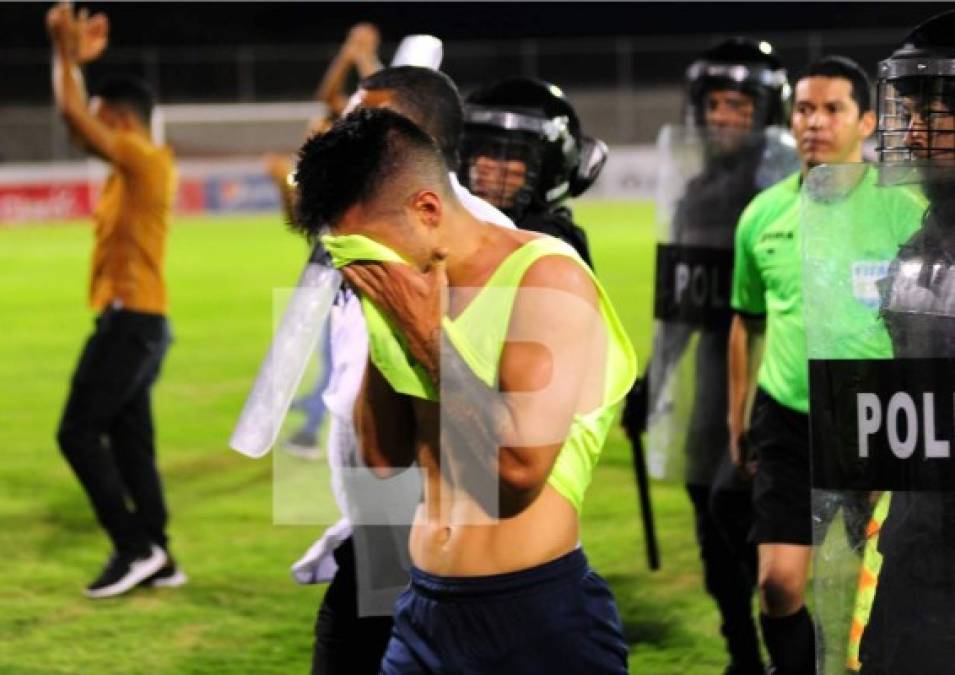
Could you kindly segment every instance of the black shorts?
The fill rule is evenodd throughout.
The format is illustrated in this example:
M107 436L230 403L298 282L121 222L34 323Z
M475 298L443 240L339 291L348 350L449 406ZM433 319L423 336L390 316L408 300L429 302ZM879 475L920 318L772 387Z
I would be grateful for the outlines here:
M412 567L410 586L396 602L394 630L382 663L381 675L626 675L628 650L614 599L605 581L590 568L582 551L578 549L540 566L516 572L480 577L441 577Z
M758 461L753 487L754 520L749 539L757 544L770 543L784 543L810 546L812 542L811 488L808 415L783 406L760 388L754 404L749 439Z

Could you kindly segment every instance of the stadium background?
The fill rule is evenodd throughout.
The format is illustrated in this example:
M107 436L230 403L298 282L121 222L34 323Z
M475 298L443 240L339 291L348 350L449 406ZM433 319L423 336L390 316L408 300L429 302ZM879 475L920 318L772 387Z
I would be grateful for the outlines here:
M106 544L56 447L53 434L77 350L91 323L85 300L91 232L84 224L105 169L70 150L66 131L50 106L48 51L42 29L43 5L4 4L0 12L6 36L0 60L0 295L3 309L0 336L0 571L0 673L287 673L307 670L312 620L323 588L294 586L287 567L311 541L317 529L272 525L272 460L253 462L228 451L225 443L271 333L274 288L293 285L307 251L282 226L276 193L261 169L261 152L295 150L311 107L309 98L348 26L360 20L374 21L383 33L382 60L387 62L401 35L428 31L445 39L445 69L466 92L483 81L518 72L559 82L577 107L587 132L609 142L613 158L599 184L574 209L591 239L597 270L619 309L643 361L649 348L654 229L652 205L655 133L679 115L682 71L697 52L724 36L741 33L772 41L791 73L823 52L851 55L871 71L910 25L941 9L936 4L700 5L458 4L100 5L112 18L112 46L88 76L120 70L144 75L159 90L169 139L182 159L182 186L167 259L176 340L156 394L159 446L172 512L174 545L193 582L177 592L143 592L114 601L91 603L78 594L88 571L100 563ZM713 604L702 591L688 503L679 485L653 485L665 568L651 574L644 563L628 447L615 431L599 467L584 512L583 538L590 557L615 590L631 646L632 673L719 673L724 664Z

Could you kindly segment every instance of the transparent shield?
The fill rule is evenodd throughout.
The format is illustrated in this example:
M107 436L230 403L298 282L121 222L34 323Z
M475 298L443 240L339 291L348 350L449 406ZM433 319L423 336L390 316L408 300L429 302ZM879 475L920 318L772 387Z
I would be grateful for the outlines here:
M297 287L293 289L277 289L273 304L274 308L282 307L281 317L276 326L273 339L230 440L230 447L241 453L257 458L266 454L276 440L296 390L301 380L330 311L334 297L341 285L341 276L338 271L319 263L310 262L304 269Z
M949 673L955 648L955 470L951 460L955 406L955 268L955 239L950 235L955 211L946 204L955 188L943 167L891 165L822 166L811 171L805 183L801 205L806 330L809 361L814 555L813 592L818 638L817 670L821 673Z
M728 333L731 317L730 299L735 229L743 209L758 192L798 169L798 161L790 135L774 127L755 134L731 128L707 132L694 127L668 126L662 129L657 142L659 169L656 200L657 245L653 356L646 374L649 382L648 423L648 448L650 471L656 477L707 485L728 448L727 411L727 363Z

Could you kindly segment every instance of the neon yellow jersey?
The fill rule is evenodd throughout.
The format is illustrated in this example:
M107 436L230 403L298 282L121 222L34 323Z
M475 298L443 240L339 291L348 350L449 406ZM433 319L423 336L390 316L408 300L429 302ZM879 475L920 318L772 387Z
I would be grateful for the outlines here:
M477 377L489 387L497 387L499 361L506 340L511 312L520 282L529 267L540 258L556 255L572 258L587 271L598 292L598 304L608 335L603 401L599 407L575 416L547 482L579 511L594 468L620 402L632 386L637 374L636 355L603 288L588 267L570 246L552 237L538 237L526 243L509 255L493 273L483 288L455 320L445 317L442 322L444 332L464 361ZM371 302L363 298L362 305L369 331L369 357L393 388L398 392L430 400L439 400L434 385L422 367L410 355L405 339L385 315ZM338 268L359 260L405 262L394 251L367 238L357 235L323 237L322 242Z
M918 228L926 203L918 191L880 188L877 184L877 172L870 167L864 171L860 181L843 199L852 200L851 208L837 202L810 203L800 199L800 174L796 173L757 195L742 213L736 235L731 304L735 311L766 317L765 345L757 383L779 403L803 413L808 412L808 358L803 296L803 265L801 223L806 207L814 210L810 217L839 226L839 213L847 213L874 224L866 246L856 250L834 247L825 264L844 271L843 276L855 276L859 292L845 306L833 308L829 330L835 334L845 334L850 330L867 335L867 339L849 347L843 358L870 358L888 345L886 336L880 345L879 332L872 329L877 316L866 303L877 302L877 297L866 297L876 289L872 281L881 265L886 265L896 252L889 244L906 239L899 232L913 232Z

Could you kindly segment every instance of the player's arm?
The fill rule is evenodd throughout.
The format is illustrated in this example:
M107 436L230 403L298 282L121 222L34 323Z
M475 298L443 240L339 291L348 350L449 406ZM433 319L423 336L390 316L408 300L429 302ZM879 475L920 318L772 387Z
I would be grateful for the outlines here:
M117 134L101 122L90 112L80 64L97 58L105 48L108 25L105 15L99 14L90 19L84 14L74 18L70 4L62 3L50 9L47 15L47 26L53 45L52 74L53 92L56 105L75 138L90 151L111 162L119 161Z
M316 99L325 103L334 116L340 115L347 105L348 99L344 92L345 81L353 65L362 79L382 68L377 56L379 33L373 24L359 23L351 28L345 41L326 71L315 95Z
M524 278L512 311L508 337L500 362L499 373L500 407L498 411L500 442L497 471L502 485L502 507L509 506L511 511L518 511L533 502L544 487L558 455L566 440L575 414L597 408L602 403L605 356L609 342L599 313L597 292L591 277L572 259L561 256L544 257L530 267ZM442 372L442 382L447 390L447 376ZM503 498L512 500L508 506Z
M742 459L739 444L740 437L746 429L746 410L752 376L757 365L752 363L755 341L763 331L765 311L765 289L760 271L753 256L752 239L754 220L752 209L748 207L744 212L736 233L731 299L731 305L735 312L731 325L728 349L728 424L730 436L730 454L735 465L742 467Z
M361 388L354 407L354 421L359 440L359 446L364 462L380 477L388 477L396 470L411 466L415 458L415 437L414 416L409 398L395 392L369 358Z
M750 385L757 364L753 363L751 358L755 351L754 343L763 330L763 320L759 317L744 315L736 313L733 318L730 330L728 353L729 402L728 423L730 435L730 451L734 464L741 467L742 459L738 442L741 435L746 430L746 408L749 395Z
M267 154L264 159L264 167L266 172L279 192L284 217L287 223L292 224L295 218L295 205L296 193L293 182L291 182L291 166L284 156L276 154Z
M544 258L531 266L524 278L510 317L508 338L499 363L497 388L480 379L459 352L453 336L442 341L440 326L440 298L447 284L442 261L423 274L405 265L391 263L355 265L344 268L345 279L390 315L406 337L412 355L440 385L442 450L466 482L469 476L494 476L498 482L500 515L516 515L534 501L544 486L576 412L596 408L602 396L604 342L599 335L596 290L587 272L569 259L557 256Z

